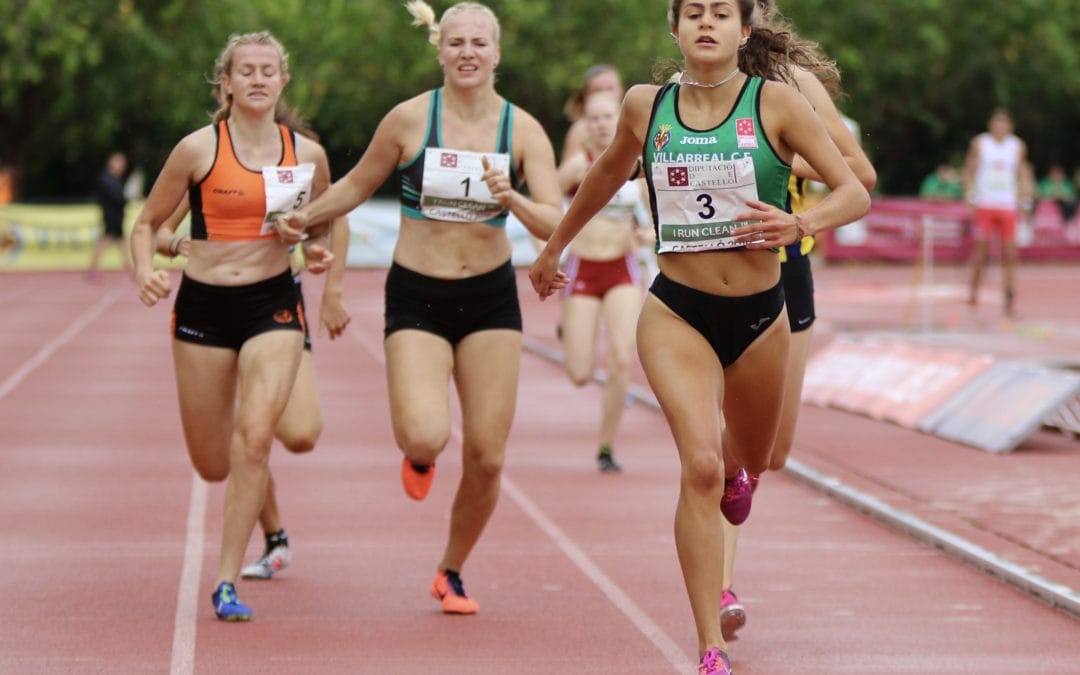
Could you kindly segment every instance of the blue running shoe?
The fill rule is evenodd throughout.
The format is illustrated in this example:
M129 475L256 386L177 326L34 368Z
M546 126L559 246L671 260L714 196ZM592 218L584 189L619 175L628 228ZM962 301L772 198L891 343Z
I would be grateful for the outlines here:
M221 582L212 596L215 612L218 618L225 621L249 621L252 616L252 610L238 600L234 584L227 582Z

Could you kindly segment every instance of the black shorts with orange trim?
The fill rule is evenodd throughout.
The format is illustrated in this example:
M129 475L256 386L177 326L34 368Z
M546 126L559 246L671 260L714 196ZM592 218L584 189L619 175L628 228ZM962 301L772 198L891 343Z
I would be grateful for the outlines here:
M306 314L306 306L302 290L301 275L298 273L293 275L300 310L300 316L303 328L304 338L304 350L312 352L312 344L309 325Z
M385 289L385 338L400 330L410 329L428 332L444 338L453 346L472 333L496 329L522 330L522 318L517 292L515 271L510 260L489 272L463 279L447 280L427 276L393 263L387 275Z
M781 281L771 288L748 296L718 296L678 283L660 273L655 279L649 292L701 334L711 345L721 364L725 368L735 363L745 350L773 324L784 308L784 289Z
M172 334L175 339L201 345L227 348L239 351L247 340L263 333L278 330L305 331L305 323L296 285L289 270L279 275L256 283L238 286L222 286L203 283L192 279L185 274L182 278L173 310Z

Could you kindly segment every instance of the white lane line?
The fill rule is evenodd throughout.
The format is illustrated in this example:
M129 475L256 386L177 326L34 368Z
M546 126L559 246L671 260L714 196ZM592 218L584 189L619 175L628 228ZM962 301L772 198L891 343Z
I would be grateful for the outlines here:
M504 471L502 475L503 489L541 531L547 535L565 555L608 599L663 655L675 672L684 673L696 667L679 646L615 582L536 504L525 493ZM383 350L357 331L351 331L352 335L375 360L385 367ZM455 422L452 426L452 435L458 443L462 443L460 427Z
M541 530L545 532L574 564L608 599L663 655L675 672L684 673L696 667L696 663L691 662L681 648L607 575L602 570L589 556L530 499L504 471L502 478L503 488Z
M899 509L845 484L835 477L822 474L793 458L789 458L782 473L794 478L842 503L903 533L916 540L934 547L992 577L1009 584L1075 616L1080 618L1080 591L1045 578L1036 571L1015 564L972 542ZM562 353L526 335L524 349L536 355L558 363L563 361ZM660 408L655 396L649 391L631 385L629 396L660 413ZM603 372L598 372L593 378L599 382L604 382Z
M974 543L847 485L834 477L819 473L803 463L789 458L784 472L844 504L926 544L933 546L991 576L1014 586L1076 617L1080 617L1080 592L1042 576L1036 571L1013 563Z
M0 400L13 390L35 370L44 364L57 352L73 339L91 323L105 313L108 309L117 299L123 291L115 289L106 294L95 304L72 322L64 332L54 338L18 368L0 384Z
M191 675L194 671L196 621L205 535L205 517L208 490L207 483L192 470L192 481L186 530L185 550L177 597L171 660L170 675Z

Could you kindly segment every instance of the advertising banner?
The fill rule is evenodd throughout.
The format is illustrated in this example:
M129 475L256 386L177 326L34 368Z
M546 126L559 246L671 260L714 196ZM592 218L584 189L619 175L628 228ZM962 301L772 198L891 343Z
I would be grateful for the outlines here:
M963 202L933 202L912 198L894 197L875 199L869 213L860 221L826 233L823 249L826 260L837 261L874 260L912 262L922 257L945 262L963 262L970 258L974 242L971 224L971 208ZM1020 223L1017 236L1021 260L1080 260L1080 220L1064 221L1054 202L1041 201L1031 218Z
M1070 432L1076 423L1080 374L1030 363L998 361L990 356L913 345L894 340L856 340L838 339L809 359L802 400L813 405L833 407L915 429L993 452L1010 452L1042 425L1053 425Z

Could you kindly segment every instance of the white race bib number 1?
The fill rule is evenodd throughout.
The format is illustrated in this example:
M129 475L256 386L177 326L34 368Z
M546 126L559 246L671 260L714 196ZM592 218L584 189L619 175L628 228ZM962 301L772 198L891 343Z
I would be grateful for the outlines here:
M746 202L758 199L753 157L747 156L737 159L711 162L704 164L657 162L652 165L652 178L656 194L659 223L659 252L685 252L724 249L744 245L733 238L730 232L742 224L734 220L735 214L746 209Z
M262 168L266 198L266 214L260 232L261 236L274 233L273 222L279 215L298 210L310 201L315 167L314 163L306 163L293 166L271 166Z
M504 211L505 207L495 201L482 177L484 170L481 160L486 157L491 167L509 175L510 155L505 153L481 153L440 148L426 148L420 205L422 213L430 219L455 222L481 222L496 217Z

